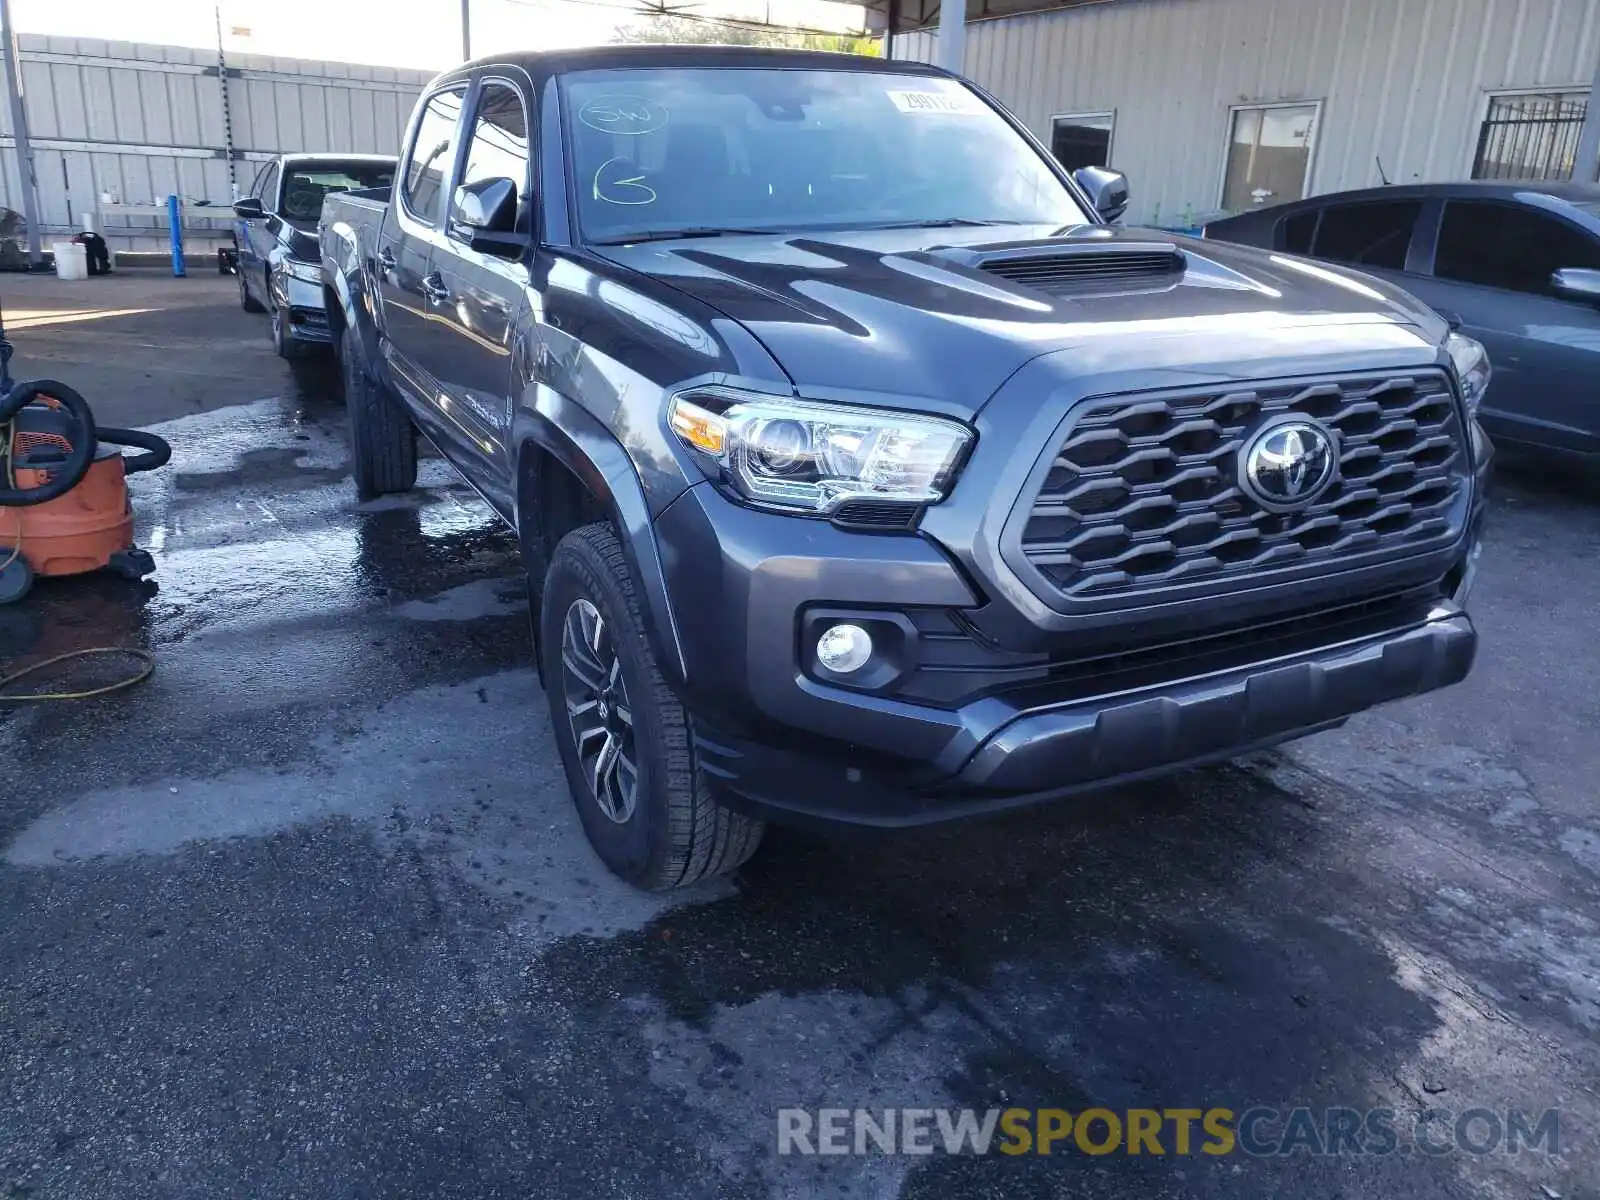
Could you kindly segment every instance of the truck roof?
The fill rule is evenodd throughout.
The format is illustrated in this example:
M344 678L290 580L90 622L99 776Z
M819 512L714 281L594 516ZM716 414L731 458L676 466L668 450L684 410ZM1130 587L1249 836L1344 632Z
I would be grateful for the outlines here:
M690 68L751 68L844 71L887 71L899 74L944 75L948 73L928 64L843 53L760 47L670 44L626 44L492 55L475 59L439 76L436 83L463 76L486 66L509 65L520 67L535 79L578 70L665 67Z
M392 154L329 152L293 152L280 155L285 162L350 162L395 163L398 158Z

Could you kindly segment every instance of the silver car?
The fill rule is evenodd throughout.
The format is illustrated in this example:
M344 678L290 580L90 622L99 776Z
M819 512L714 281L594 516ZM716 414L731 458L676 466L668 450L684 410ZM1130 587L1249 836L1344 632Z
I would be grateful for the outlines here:
M1497 442L1600 466L1600 186L1557 182L1486 181L1398 186L1326 195L1211 222L1203 235L1353 266L1394 282L1434 308L1488 348L1495 379L1479 413L1482 424Z
M242 307L249 312L270 312L273 347L285 358L298 358L315 347L332 344L323 298L321 260L317 231L324 196L335 192L391 188L397 160L391 156L340 154L301 154L276 157L262 166L248 192L235 203L238 280Z

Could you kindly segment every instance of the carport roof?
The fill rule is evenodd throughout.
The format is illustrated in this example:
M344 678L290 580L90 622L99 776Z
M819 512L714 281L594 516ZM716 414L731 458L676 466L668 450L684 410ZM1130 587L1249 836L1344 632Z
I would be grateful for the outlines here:
M896 33L936 27L940 16L941 0L866 0L869 27L881 31L890 25ZM966 15L969 22L1107 3L1118 3L1122 0L966 0Z

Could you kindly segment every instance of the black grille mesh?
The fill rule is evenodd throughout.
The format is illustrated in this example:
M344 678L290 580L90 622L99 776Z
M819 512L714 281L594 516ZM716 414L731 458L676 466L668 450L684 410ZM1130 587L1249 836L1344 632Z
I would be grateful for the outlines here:
M1200 581L1240 579L1263 570L1320 563L1334 569L1342 558L1387 549L1419 551L1446 544L1460 534L1469 469L1464 434L1450 384L1443 374L1425 374L1253 385L1249 388L1134 395L1090 400L1081 405L1033 503L1021 537L1022 554L1058 591L1071 598L1096 599ZM1290 514L1269 514L1240 490L1237 465L1240 450L1264 420L1288 412L1316 418L1339 435L1340 478L1311 505Z

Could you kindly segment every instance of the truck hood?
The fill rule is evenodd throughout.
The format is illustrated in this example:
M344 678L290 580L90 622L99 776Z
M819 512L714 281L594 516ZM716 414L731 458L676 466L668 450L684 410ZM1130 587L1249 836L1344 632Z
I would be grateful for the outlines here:
M1042 355L1076 351L1058 358L1080 375L1127 367L1129 356L1222 377L1256 377L1320 369L1327 361L1421 361L1444 337L1448 328L1436 314L1402 291L1363 274L1246 247L1185 238L1154 230L1112 230L1092 226L1064 230L1006 227L1007 241L996 242L996 228L851 231L778 236L746 235L642 243L604 249L609 260L673 286L744 325L768 349L802 393L815 396L876 394L885 403L926 404L959 414L972 414L1023 364ZM1005 253L1133 252L1153 242L1173 247L1184 256L1182 271L1054 286L1048 291L971 264Z

